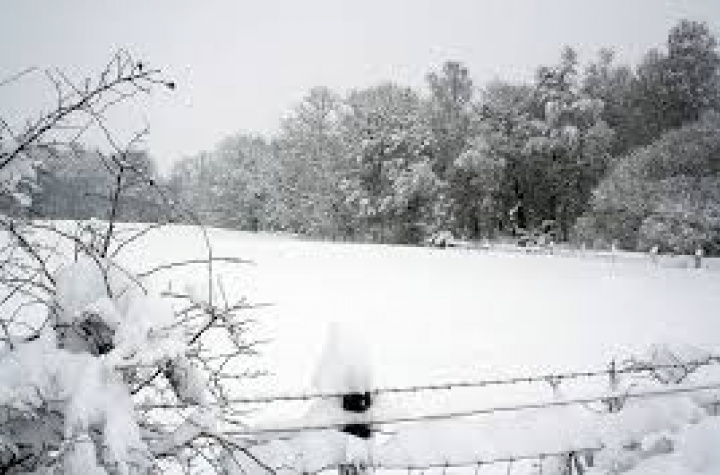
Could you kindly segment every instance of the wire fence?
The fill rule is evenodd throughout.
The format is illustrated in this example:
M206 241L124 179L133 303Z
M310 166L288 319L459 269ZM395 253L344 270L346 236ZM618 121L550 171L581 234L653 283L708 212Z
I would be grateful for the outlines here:
M466 250L508 254L535 255L551 255L557 257L576 257L589 258L612 263L643 264L650 264L657 267L683 269L701 269L715 271L720 271L720 257L692 254L661 253L650 251L637 251L606 248L583 247L565 244L549 243L522 246L514 242L468 242L458 241L454 247Z
M416 422L445 420L487 415L497 413L505 413L547 409L616 401L619 407L623 406L625 402L635 399L647 399L668 396L684 395L715 390L720 390L720 381L709 384L649 391L635 392L628 391L621 394L608 394L589 397L573 398L540 402L535 402L487 407L463 411L417 415L380 419L363 419L361 423L376 427ZM250 436L277 433L293 433L339 429L359 421L355 419L321 424L313 424L283 427L272 427L242 430L232 430L223 433L240 436Z
M639 362L632 362L621 368L614 362L602 369L583 371L574 371L514 376L510 377L472 380L461 380L421 385L373 388L362 392L371 396L446 391L461 389L473 389L524 384L549 384L553 386L570 380L604 378L615 379L624 375L648 375L665 384L669 382L681 382L685 377L701 368L720 365L720 356L708 356L708 357L679 363L661 364L651 364ZM213 405L264 404L282 402L303 402L327 399L341 399L347 392L338 391L336 392L310 392L290 394L263 395L248 397L231 397L209 404ZM169 402L167 403L148 403L139 405L140 408L151 409L171 409L186 406ZM661 373L678 369L681 374L668 377Z
M590 447L572 448L561 451L550 451L516 455L511 455L492 458L480 458L462 461L446 461L412 464L386 463L370 463L361 465L362 469L374 471L380 470L395 471L401 471L409 473L462 468L473 469L477 473L485 467L495 465L507 465L509 474L513 464L520 462L535 462L538 468L542 471L543 464L550 459L565 458L568 467L574 466L581 456L595 454L605 449L604 445ZM316 474L341 468L343 464L329 464L310 473ZM574 472L569 471L569 475ZM292 470L291 466L287 468Z
M207 435L234 441L242 445L243 452L250 456L254 450L277 441L290 442L300 434L323 431L343 431L350 424L362 424L370 428L374 434L383 433L383 428L389 429L385 434L393 434L397 425L478 417L506 413L514 413L580 406L591 409L591 405L600 403L600 408L606 412L620 412L628 401L683 396L720 391L720 380L690 385L685 382L688 376L702 368L720 365L720 355L682 361L675 355L669 354L665 356L678 362L667 364L653 364L646 361L630 360L619 366L614 360L605 368L586 371L572 371L487 379L467 380L411 386L385 387L369 389L362 394L375 396L408 394L530 384L549 384L555 389L561 382L601 378L608 378L610 391L602 394L562 399L554 390L551 399L498 405L437 413L424 413L394 417L374 418L371 414L353 414L348 417L321 423L299 423L295 425L250 427L230 424ZM333 470L348 474L366 473L370 471L401 471L407 473L452 469L465 469L465 473L474 470L477 474L482 468L492 465L505 464L510 474L514 463L533 462L541 474L544 463L551 459L563 464L566 475L582 474L588 463L587 458L605 449L603 444L593 446L571 447L561 451L518 454L503 454L499 457L479 457L468 460L440 460L418 463L391 463L370 459L361 463L354 469L344 470L345 464L334 463L312 471L300 470L291 466L272 467L264 462L256 461L265 472L276 473L285 470L306 474L316 474ZM234 406L285 402L312 401L343 398L348 392L308 392L302 393L231 398L209 404L230 407ZM656 389L634 390L635 385L630 384L626 390L617 390L622 375L635 375L648 376L662 386ZM705 406L709 415L717 415L720 407L720 393L712 395L697 404ZM184 407L180 404L159 403L140 405L146 410Z

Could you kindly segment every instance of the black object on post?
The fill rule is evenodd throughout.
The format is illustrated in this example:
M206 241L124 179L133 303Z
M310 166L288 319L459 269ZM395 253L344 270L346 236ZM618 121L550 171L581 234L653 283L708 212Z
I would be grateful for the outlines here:
M370 439L372 435L371 427L367 424L361 423L350 423L352 424L347 424L343 427L342 432L349 434L362 439Z
M349 393L342 396L342 405L344 410L349 412L360 413L366 412L372 404L372 396L370 392L363 392L361 393Z
M363 413L369 410L372 404L372 394L369 392L363 392L361 393L349 393L342 396L342 404L343 410L354 413ZM372 432L369 424L365 423L351 423L343 425L342 432L349 434L362 439L370 439Z

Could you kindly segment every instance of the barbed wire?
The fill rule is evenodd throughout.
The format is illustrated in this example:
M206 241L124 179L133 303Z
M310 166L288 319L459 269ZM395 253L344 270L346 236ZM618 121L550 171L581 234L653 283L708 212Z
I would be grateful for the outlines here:
M720 365L720 356L710 356L705 358L681 363L650 365L645 363L635 363L623 368L617 368L614 362L606 368L597 370L564 372L477 380L454 381L443 383L390 387L382 387L360 392L373 396L439 391L449 391L457 389L472 389L522 384L548 383L555 385L568 380L587 379L603 377L615 378L622 375L656 373L660 371L678 369L683 370L687 373L708 366ZM229 398L223 401L211 403L215 405L246 404L261 404L279 402L298 402L327 399L338 399L353 391L336 392L314 392L280 395ZM141 404L137 407L148 409L172 409L184 406L174 403L152 403Z
M226 435L243 436L253 436L277 433L296 433L340 429L347 425L360 423L375 427L380 426L415 422L445 420L493 414L566 407L618 400L622 402L621 407L630 399L645 399L666 396L673 396L713 390L720 390L720 381L714 383L685 387L639 392L633 393L629 391L622 394L610 394L541 402L534 402L503 406L498 406L443 413L427 414L389 418L379 420L365 419L358 419L320 424L289 427L261 428L242 430L233 430L221 432Z
M514 464L515 462L534 461L541 463L546 459L565 457L573 457L583 454L594 454L605 449L601 444L600 446L571 448L560 451L549 451L515 455L510 455L493 458L479 458L474 460L460 461L456 461L448 460L440 462L431 462L420 464L388 464L380 462L373 462L366 464L360 464L364 469L403 471L409 472L416 471L423 471L437 469L464 468L474 468L478 470L485 466L504 464ZM328 470L338 469L343 466L351 465L351 463L342 464L336 463L323 466L319 469L308 473L318 474ZM275 470L283 469L281 467Z
M623 367L619 367L614 360L607 368L593 371L578 371L527 376L415 386L377 388L368 392L373 395L462 389L528 383L548 383L555 387L563 381L604 376L609 378L612 393L589 397L524 403L435 414L423 414L374 420L356 416L350 421L337 421L321 424L310 424L287 427L270 427L260 428L244 427L213 431L213 436L225 437L229 441L245 437L246 451L282 440L289 441L301 433L329 430L342 430L349 424L363 424L372 427L372 432L378 432L381 428L405 423L446 420L493 414L546 409L581 405L587 408L594 403L602 403L608 411L623 409L628 400L680 395L720 389L720 382L691 386L676 387L632 393L633 384L624 394L616 390L619 375L636 374L651 374L660 384L679 383L699 368L720 364L720 357L709 356L705 358L670 364L651 364L636 360L626 360ZM564 461L569 467L582 463L580 456L598 452L605 447L599 446L566 449L562 451L505 456L491 459L477 459L468 461L446 460L420 464L391 464L374 462L362 468L378 471L391 471L422 472L435 469L474 468L476 473L485 465L508 464L508 474L514 462L537 460L541 466L545 458L566 457ZM221 401L216 404L229 404L243 402L305 401L319 399L339 398L347 393L314 393L255 398L238 398ZM293 471L294 467L269 467L262 468L275 475L285 469ZM301 472L317 474L329 470L341 468L342 464L335 463L314 472ZM675 374L666 375L660 374L664 371L681 370ZM159 404L154 406L158 408L176 406Z
M472 243L454 247L460 250L508 254L545 255L568 258L581 257L607 261L611 263L642 264L650 263L657 267L666 268L683 268L687 269L698 268L694 261L698 255L688 254L679 254L669 253L655 254L651 252L606 249L574 247L567 247L547 244L530 246L520 246L513 244L491 243ZM699 268L708 271L718 271L717 258L704 255L700 257L702 263Z

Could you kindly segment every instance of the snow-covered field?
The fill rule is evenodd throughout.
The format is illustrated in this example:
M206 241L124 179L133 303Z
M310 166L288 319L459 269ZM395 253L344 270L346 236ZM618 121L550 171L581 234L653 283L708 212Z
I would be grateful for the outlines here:
M604 366L613 358L621 359L645 352L652 343L690 344L710 349L720 348L720 272L655 266L647 259L630 260L514 254L502 252L314 242L286 237L219 230L210 230L215 255L249 258L255 265L217 265L228 294L247 296L251 301L273 303L271 307L254 311L263 333L274 339L265 349L262 364L276 374L248 390L249 394L266 389L275 392L308 389L330 321L351 328L375 361L375 382L379 385L404 385L446 380ZM204 255L200 235L191 228L167 228L150 234L139 246L124 253L141 266ZM187 267L159 276L158 283L204 283L205 275L200 269Z
M593 254L587 253L531 254L501 250L442 249L307 241L293 237L209 229L214 256L250 259L254 264L216 264L216 277L231 300L241 297L270 306L249 311L258 322L253 337L269 340L259 357L248 362L248 369L269 370L269 377L238 381L235 397L247 397L345 390L348 380L366 388L406 387L572 371L603 370L613 359L621 366L629 358L656 358L653 363L668 364L666 348L689 360L720 354L720 274L717 261L706 260L704 269L694 269L682 258L657 262L638 254ZM634 475L702 473L720 473L720 461L715 453L720 434L719 418L707 417L701 405L720 399L717 389L698 393L628 401L622 411L614 414L599 413L600 403L386 425L370 447L346 447L347 439L335 430L303 432L290 442L276 441L255 449L256 455L275 467L283 465L310 472L345 459L350 451L360 458L369 449L374 463L397 467L460 463L605 446L596 459L597 474L620 468ZM554 386L545 382L494 387L412 392L379 396L368 415L372 420L413 419L419 416L549 402L606 394L611 390L608 377L569 380ZM197 228L177 226L158 229L125 249L119 258L128 268L141 271L160 264L206 257L203 237ZM263 404L249 419L249 430L332 424L347 420L334 398L311 402ZM183 266L154 274L151 281L159 290L168 288L202 292L208 278L202 266ZM617 393L669 389L646 378L620 376ZM720 368L708 367L693 373L683 385L720 384ZM518 462L510 473L539 474L534 461ZM482 473L508 473L505 465L484 466ZM329 330L344 337L331 340L324 351ZM635 442L643 447L629 451L621 449Z
M256 265L218 265L226 291L234 296L246 295L251 301L273 303L270 307L253 311L259 322L257 337L272 339L253 366L271 371L272 375L237 389L240 396L298 393L331 387L312 384L329 326L334 321L370 359L372 381L378 387L416 385L571 370L602 369L611 361L646 355L653 345L666 344L673 348L700 348L716 354L720 348L720 273L715 270L660 266L645 257L554 256L459 249L441 249L302 241L291 237L210 230L215 255L250 258ZM688 398L676 397L649 410L626 411L629 422L619 418L609 427L585 408L560 409L551 412L447 421L410 427L386 449L386 456L400 464L417 464L529 453L608 443L608 433L636 428L641 434L677 430L699 419ZM465 390L416 394L391 398L377 407L374 417L399 417L470 409L525 401L554 400L550 385L519 387L508 390ZM193 228L175 227L151 233L141 245L127 251L131 265L168 262L202 255L202 238ZM308 423L303 404L276 404L258 412L254 418L258 425ZM185 267L157 277L158 285L203 285L205 274ZM567 397L607 390L608 380L562 384L558 390ZM673 457L631 473L681 473L656 467L679 462L678 451ZM690 382L720 382L718 371L706 371ZM718 424L713 421L693 430L717 438ZM699 470L713 465L696 461L689 464Z

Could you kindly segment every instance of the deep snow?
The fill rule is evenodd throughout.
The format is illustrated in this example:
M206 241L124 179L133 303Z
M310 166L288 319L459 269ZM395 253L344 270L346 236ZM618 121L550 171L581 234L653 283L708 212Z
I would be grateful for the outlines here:
M273 375L237 388L240 396L297 393L333 387L315 384L327 330L335 324L353 336L352 354L360 345L369 357L373 384L380 387L413 385L561 371L605 368L610 361L645 355L653 345L667 344L674 348L700 348L716 353L720 347L720 325L717 314L720 304L720 271L692 268L682 258L657 262L640 254L530 254L497 250L441 249L306 241L292 237L210 230L215 255L250 258L255 266L217 265L225 287L232 296L246 295L252 301L273 303L271 307L254 311L259 321L258 336L272 338L255 366L270 370ZM680 397L636 406L615 419L602 418L582 408L410 425L384 446L382 458L398 465L429 463L440 460L468 460L642 439L645 434L679 431L701 419L692 398ZM384 398L374 409L373 418L410 416L540 400L549 401L557 396L548 384L509 388L436 392ZM129 251L133 263L165 262L187 257L203 248L198 232L190 228L173 228L152 233L141 247ZM298 403L274 404L256 413L253 421L262 427L337 421L337 413ZM301 462L311 470L339 456L326 448L329 435L310 435L290 447L280 444L267 449L281 460L295 459L298 445L317 455ZM157 277L158 285L194 282L199 289L204 286L205 274L184 267ZM607 392L608 381L564 383L559 390L563 397ZM694 382L720 382L720 372L714 369L698 374ZM638 460L637 474L653 473L654 460L646 470Z
M209 229L214 255L251 259L255 265L215 264L216 275L229 296L273 304L251 312L258 321L254 336L271 340L250 367L269 370L272 376L238 383L236 394L244 397L342 389L342 385L395 387L574 370L601 370L611 361L647 355L649 349L665 343L686 353L698 348L720 354L720 323L716 322L720 302L718 262L708 262L714 270L687 268L687 260L675 259L658 263L640 254L531 254L500 250L441 249L306 241L292 237ZM697 440L717 440L718 422L704 422L694 398L681 396L632 406L615 417L600 416L582 407L407 425L372 455L394 465L433 463L442 460L466 460L641 440L671 432L677 448L672 454L638 462L632 474L671 473L657 467L684 467L714 473L715 461ZM547 385L519 385L507 388L442 391L380 398L369 416L378 419L439 413L608 392L607 380L579 381L554 389ZM160 264L204 256L203 236L196 228L177 226L156 230L125 249L119 260L139 272ZM285 402L260 408L250 420L257 428L322 423L343 416L334 407ZM338 438L336 433L303 436L299 443L272 445L260 450L268 458L295 460L298 446L315 455L300 463L310 470L343 456L328 449L328 440ZM156 274L150 279L158 289L179 288L202 292L208 278L202 266L186 266ZM720 371L714 368L696 374L691 382L720 382ZM330 339L329 351L322 348L330 327L347 337ZM364 448L352 447L341 449L365 456ZM623 386L637 388L635 381L623 380Z
M228 294L247 296L251 301L273 303L270 307L253 311L260 322L259 331L273 340L265 349L261 365L276 374L248 388L249 395L266 389L273 393L309 389L330 321L355 331L355 339L363 341L375 365L374 380L378 386L415 384L459 379L605 366L613 358L620 359L645 352L656 343L688 344L708 349L720 348L720 324L717 313L720 308L720 272L703 269L667 268L654 265L647 259L616 259L529 255L504 252L313 242L281 236L210 230L215 255L252 259L256 265L215 265ZM126 249L132 267L146 268L156 263L202 256L202 241L196 230L179 226L151 233L141 246ZM191 282L203 288L206 277L202 269L185 267L155 277L161 287L171 280L176 287Z

